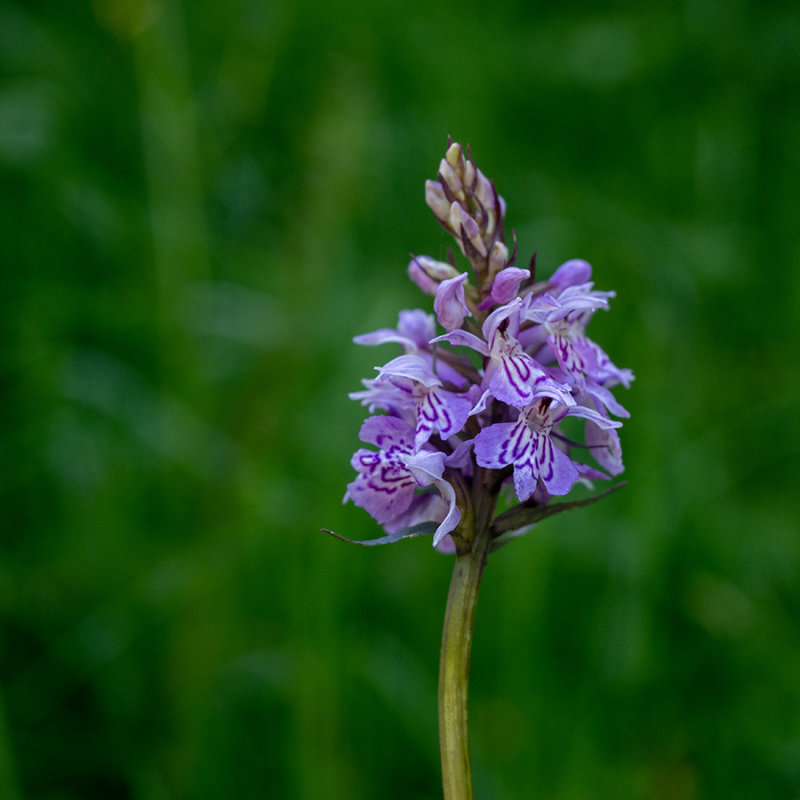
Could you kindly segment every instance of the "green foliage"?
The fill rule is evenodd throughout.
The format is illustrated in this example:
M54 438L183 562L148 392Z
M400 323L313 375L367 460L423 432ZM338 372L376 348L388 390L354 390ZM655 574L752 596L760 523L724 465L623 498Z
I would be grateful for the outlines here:
M593 262L598 289L617 289L613 313L593 321L593 336L638 378L622 401L633 412L622 433L629 486L596 505L551 519L490 557L477 619L471 683L475 796L492 798L796 798L800 793L800 557L795 493L800 437L797 409L800 114L800 13L795 2L705 2L631 4L421 3L98 0L84 4L0 2L1 307L0 796L35 800L203 798L436 798L440 794L436 723L438 645L451 565L424 537L382 548L352 548L318 532L323 525L357 540L381 535L364 512L341 504L362 411L346 397L383 357L349 343L352 335L395 323L397 311L428 302L404 276L409 251L444 258L447 240L423 204L423 181L433 175L449 134L466 144L506 198L524 261L535 248L542 276L572 256Z

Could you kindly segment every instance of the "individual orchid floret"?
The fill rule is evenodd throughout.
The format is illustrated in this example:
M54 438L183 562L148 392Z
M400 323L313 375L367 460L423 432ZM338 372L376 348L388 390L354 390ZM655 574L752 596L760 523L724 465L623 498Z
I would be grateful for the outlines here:
M611 475L616 476L624 471L621 446L617 430L613 428L601 427L592 420L587 420L585 427L585 442L596 462Z
M499 271L494 278L490 295L477 306L481 310L485 310L496 304L506 304L510 302L516 297L522 282L530 278L530 270L509 266Z
M348 395L350 399L360 401L362 405L367 407L370 414L374 414L377 411L383 411L403 419L412 427L416 425L417 409L417 404L411 388L384 380L380 378L370 379L361 379L365 389L357 392L352 392Z
M427 442L434 431L438 432L443 441L460 432L469 416L474 403L469 396L447 390L425 359L417 355L405 355L394 359L379 369L380 377L378 383L386 383L410 397L415 409L415 431L414 446L417 451Z
M598 425L596 418L587 418L585 426L585 443L597 463L613 476L621 474L624 470L620 440L616 429L607 425ZM627 410L618 403L609 389L587 379L585 389L578 397L579 404L595 409L602 418L608 420L610 412L619 417L629 417Z
M487 257L487 249L478 223L472 215L457 201L453 201L450 208L449 221L449 226L452 230L462 252L466 255L474 252L483 257Z
M418 487L435 486L448 506L448 512L434 533L434 545L457 526L461 514L456 505L455 492L451 484L444 478L445 453L437 451L414 451L414 429L400 419L388 416L373 416L364 421L360 433L361 440L378 447L377 452L362 447L354 455L350 463L358 473L357 478L348 485L344 500L351 500L358 506L365 509L379 524L391 523L409 510L414 500Z
M459 275L458 270L449 263L438 261L427 256L416 256L411 259L408 266L408 276L426 293L434 296L441 282Z
M561 369L572 378L580 389L584 387L585 376L601 383L613 378L615 382L629 385L631 377L629 371L618 369L603 350L585 335L586 328L596 309L608 309L608 299L615 293L594 291L590 282L577 285L569 285L556 296L549 293L529 298L521 313L522 317L541 325L541 330Z
M434 308L439 323L448 331L460 328L465 318L473 315L465 301L464 283L468 278L468 272L461 274L443 281L438 286L435 293Z
M584 260L580 259L572 259L559 266L547 282L547 284L562 290L569 286L578 285L588 282L591 278L592 269L590 264Z
M434 359L433 349L431 343L436 333L435 314L428 314L418 309L400 311L397 329L385 328L354 337L353 341L358 344L373 346L395 343L400 344L406 353L416 353L425 357L428 362L432 364ZM440 358L436 371L442 379L458 387L464 387L468 380L462 374L470 369L469 364L454 355L451 359ZM366 392L351 393L351 398L359 400L364 404L379 408L389 408L374 400L374 392L369 380L361 380L367 388ZM461 362L461 369L453 367L448 361Z
M512 258L507 247L504 242L496 241L492 247L489 256L489 277L492 278L499 272L506 267L510 265Z
M523 349L516 337L519 330L519 313L523 303L519 297L499 308L487 317L482 327L483 339L467 331L456 330L438 337L432 341L446 340L455 345L467 345L488 358L482 388L494 398L511 406L519 408L529 405L536 397L549 397L566 405L574 405L569 384L559 382L549 375L541 365Z
M426 180L425 185L425 197L426 203L439 221L449 232L453 233L449 228L449 220L451 203L446 196L441 183L431 180Z
M498 330L493 337L489 364L486 370L485 383L494 398L514 407L522 407L541 397L548 397L567 405L573 404L570 386L566 383L560 383L552 378L533 357L526 353L518 341L503 330Z
M579 476L579 471L568 456L556 445L551 434L556 423L568 415L584 417L593 421L598 427L605 428L619 427L620 423L611 421L592 409L576 405L566 406L547 398L540 398L520 410L516 422L496 423L485 428L475 437L474 444L477 463L485 468L500 469L513 464L515 492L520 501L527 501L533 494L539 480L549 495L563 495L568 493Z
M585 335L585 328L588 321L586 312L574 315L570 315L563 319L545 323L549 334L547 339L562 369L576 379L581 388L584 384L584 375L592 378L600 384L611 379L628 387L631 379L631 372L617 368L602 348Z
M404 310L399 313L397 329L381 329L354 337L353 341L358 344L373 346L393 342L401 344L407 352L415 352L429 349L429 342L436 335L435 316L418 309Z

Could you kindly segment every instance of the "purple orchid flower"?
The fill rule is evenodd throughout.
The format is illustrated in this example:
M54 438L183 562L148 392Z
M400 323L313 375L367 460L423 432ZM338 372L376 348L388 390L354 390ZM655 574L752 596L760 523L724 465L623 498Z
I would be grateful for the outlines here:
M569 284L568 280L589 277L592 268L585 262L576 260L565 264L556 271L553 282L560 291L528 298L521 312L522 318L540 324L540 330L562 370L572 378L582 390L586 376L600 383L613 379L617 383L622 383L627 387L632 379L631 371L618 369L604 351L584 333L588 324L596 309L608 309L608 299L614 296L614 292L602 292L593 290L593 283L586 281L579 284Z
M398 391L408 394L415 406L415 449L418 450L428 441L434 430L438 431L441 438L446 440L461 430L468 418L474 402L467 396L444 389L442 382L425 359L417 355L404 355L394 359L382 367L377 368L380 374L379 383L386 382Z
M360 440L378 447L378 452L362 448L355 453L351 461L352 466L360 474L348 485L344 501L351 500L358 506L365 509L379 524L391 523L406 513L413 503L417 488L434 485L448 505L448 513L439 525L434 535L434 545L457 526L461 514L455 503L455 492L452 486L443 476L445 465L445 454L439 451L423 450L415 453L415 430L401 419L388 416L373 416L364 421L360 433Z
M353 341L358 344L373 346L391 342L400 343L407 352L414 352L429 349L429 343L436 333L434 315L418 309L404 310L399 313L397 329L379 329L373 332L354 337Z
M595 418L587 418L585 428L585 442L597 463L611 475L620 475L624 470L620 440L616 429L607 425L598 425ZM627 410L618 403L609 389L587 379L585 390L579 397L579 403L589 407L594 407L602 418L608 420L609 412L619 417L629 417Z
M403 419L414 428L416 421L417 405L411 387L401 385L397 383L383 380L379 377L372 379L361 379L365 389L361 391L348 393L349 399L358 400L366 407L371 415L380 410Z
M566 406L548 398L541 398L521 409L516 422L496 423L485 428L475 437L474 445L477 464L492 469L501 469L512 464L514 468L514 484L517 497L523 502L533 495L539 479L550 495L563 495L568 493L579 476L579 472L567 454L556 445L551 435L555 424L567 415L579 416L593 421L598 427L605 428L619 427L621 423L611 421L592 409L576 405Z
M375 346L390 343L399 343L406 353L417 353L433 364L433 351L432 342L436 334L436 316L417 309L400 311L397 329L384 328L354 337L353 341L357 344ZM450 367L446 361L440 361L436 370L443 380L462 388L466 382L458 371ZM367 396L366 392L350 393L350 398L361 400L362 404L380 408L388 408L379 402L373 403ZM366 386L368 392L374 388L372 382L367 378L361 381Z
M408 267L408 274L412 281L418 285L426 294L434 295L441 282L458 276L458 271L448 263L438 261L427 256L415 256L410 261Z
M530 277L530 270L509 266L499 271L494 278L490 295L480 303L479 309L485 310L496 304L506 304L512 301L517 295L521 283Z
M517 339L522 301L519 297L493 311L486 319L482 327L483 339L467 331L459 329L438 337L432 341L446 340L453 345L462 345L470 347L488 358L482 389L498 400L516 408L525 407L538 397L549 397L568 406L574 404L570 384L555 381L534 358L525 351Z

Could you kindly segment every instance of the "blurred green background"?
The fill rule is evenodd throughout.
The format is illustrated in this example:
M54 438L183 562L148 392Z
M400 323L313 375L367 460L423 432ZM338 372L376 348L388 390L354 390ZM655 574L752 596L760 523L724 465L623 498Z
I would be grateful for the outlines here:
M633 368L638 380L619 397L633 414L621 432L630 486L594 507L550 520L490 559L478 612L471 683L471 722L476 795L482 800L606 798L660 800L800 798L800 601L798 351L800 339L800 7L794 2L695 0L611 4L376 0L0 2L0 277L2 386L0 596L0 798L160 800L164 798L437 798L440 792L435 709L439 635L452 562L421 539L377 549L353 548L318 533L322 525L358 539L380 534L365 512L341 503L363 411L346 396L397 350L357 348L351 336L395 323L399 309L431 305L404 274L409 252L443 257L449 242L423 203L423 180L434 176L449 135L467 144L505 198L524 264L535 249L541 276L572 256L592 261L597 288L619 293L589 331L618 364Z

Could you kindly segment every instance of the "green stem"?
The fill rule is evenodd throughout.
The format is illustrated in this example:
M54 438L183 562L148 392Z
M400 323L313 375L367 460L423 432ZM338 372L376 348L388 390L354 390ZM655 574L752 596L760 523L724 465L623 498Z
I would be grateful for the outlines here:
M470 550L457 556L449 592L444 624L439 675L439 726L444 800L473 800L468 734L468 680L473 627L479 590L491 538L487 525L481 525Z

